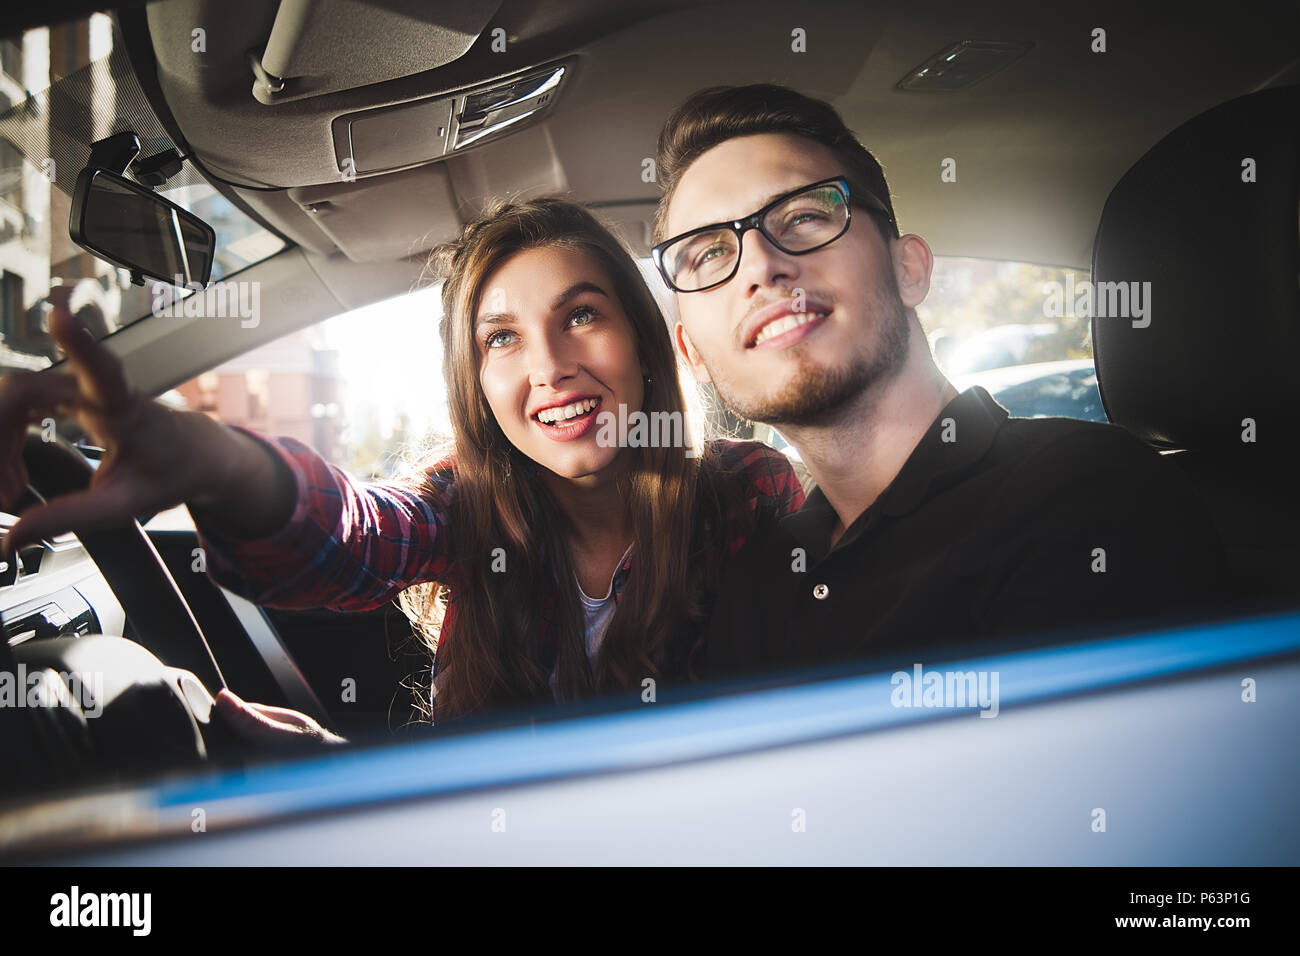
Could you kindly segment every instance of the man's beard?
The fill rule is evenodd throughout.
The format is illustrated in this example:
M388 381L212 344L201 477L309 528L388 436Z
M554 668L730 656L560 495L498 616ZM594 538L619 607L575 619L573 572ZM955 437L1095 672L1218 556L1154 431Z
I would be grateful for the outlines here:
M847 365L827 368L814 363L801 343L790 348L798 367L785 386L774 395L748 396L739 394L729 381L709 371L722 402L736 415L748 421L776 425L810 426L827 423L871 386L889 378L903 366L909 350L909 329L906 313L895 284L891 282L890 287L877 294L868 312L881 318L876 346L867 357L857 352Z

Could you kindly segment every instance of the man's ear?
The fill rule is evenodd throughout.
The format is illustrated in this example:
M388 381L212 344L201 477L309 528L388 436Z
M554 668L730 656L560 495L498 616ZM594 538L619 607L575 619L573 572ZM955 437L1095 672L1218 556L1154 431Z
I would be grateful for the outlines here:
M928 294L933 263L933 255L927 243L918 235L908 234L890 242L891 254L901 300L905 308L914 308L924 300Z
M691 369L697 381L703 384L711 383L711 377L682 323L678 321L674 327L674 340L676 347Z

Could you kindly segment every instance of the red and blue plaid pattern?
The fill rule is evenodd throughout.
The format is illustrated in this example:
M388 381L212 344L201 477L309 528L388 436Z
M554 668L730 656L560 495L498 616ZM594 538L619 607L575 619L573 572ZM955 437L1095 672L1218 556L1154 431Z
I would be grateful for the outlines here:
M412 585L436 580L456 590L456 561L449 543L447 502L455 479L450 459L428 469L434 494L428 498L403 483L359 481L325 460L309 446L289 437L269 438L247 429L240 429L271 448L293 473L297 486L296 507L286 526L269 536L248 541L227 537L205 517L194 519L212 580L260 605L291 609L324 608L355 613L378 608ZM760 442L715 442L721 466L735 474L746 492L736 506L767 522L798 509L805 495L787 458ZM725 545L732 556L740 549L752 524L742 512L728 516ZM614 577L615 594L620 596L636 559L630 554ZM444 637L453 632L451 608L443 625Z

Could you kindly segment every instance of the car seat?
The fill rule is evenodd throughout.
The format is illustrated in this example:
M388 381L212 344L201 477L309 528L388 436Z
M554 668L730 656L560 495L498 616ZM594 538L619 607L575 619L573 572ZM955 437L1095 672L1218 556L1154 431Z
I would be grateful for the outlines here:
M1108 418L1158 448L1202 490L1228 552L1238 596L1294 604L1300 596L1300 502L1295 465L1300 447L1300 140L1300 85L1258 91L1222 104L1184 123L1153 146L1118 182L1105 204L1093 249L1094 302L1103 283L1151 283L1147 318L1093 315L1092 332L1099 387Z

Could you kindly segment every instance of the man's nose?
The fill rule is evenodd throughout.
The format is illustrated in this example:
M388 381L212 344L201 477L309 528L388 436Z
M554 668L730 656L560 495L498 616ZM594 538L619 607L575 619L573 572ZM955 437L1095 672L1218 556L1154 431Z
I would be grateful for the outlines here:
M530 384L535 387L553 387L577 374L577 363L561 337L551 336L544 336L534 339L529 350Z
M790 285L800 274L797 258L773 245L758 229L751 229L744 234L736 280L741 281L747 295L752 295L761 288L782 285Z

